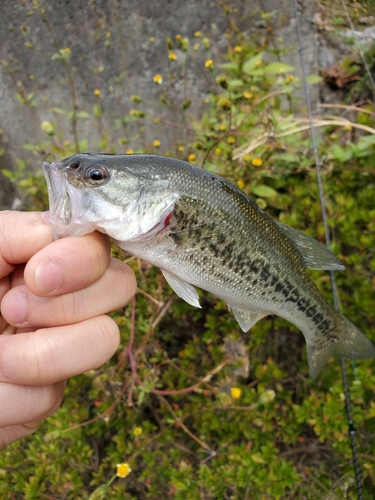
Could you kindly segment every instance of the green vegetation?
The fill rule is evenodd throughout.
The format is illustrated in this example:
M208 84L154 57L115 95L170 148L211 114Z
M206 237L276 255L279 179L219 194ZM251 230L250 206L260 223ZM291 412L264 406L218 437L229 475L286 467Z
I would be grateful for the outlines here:
M169 498L179 500L212 499L344 499L356 497L339 359L332 359L316 381L308 376L303 337L292 325L275 316L260 321L244 335L223 302L202 291L200 311L177 299L158 270L134 258L125 256L137 275L140 291L130 306L113 314L122 332L121 350L105 366L69 380L63 407L33 435L5 449L0 456L0 497L9 499L92 498L124 499ZM283 52L269 47L272 33L264 40L247 39L231 22L226 55L214 57L209 38L199 32L190 40L179 35L167 40L170 74L153 76L160 93L160 102L144 104L142 96L132 95L133 109L113 118L123 135L117 143L103 128L102 90L98 87L94 92L96 101L91 110L51 108L55 120L40 122L44 140L24 147L38 158L62 158L86 149L88 143L78 135L76 124L80 120L92 120L99 134L97 149L106 152L153 152L183 158L229 178L256 200L260 207L287 224L302 229L323 243L324 237L313 154L311 153L307 119L295 115L304 105L296 95L301 83L293 68L282 62ZM348 270L337 274L342 310L370 339L375 336L375 125L373 104L367 103L356 110L345 108L345 117L321 117L313 122L319 129L319 146L333 239L333 250ZM375 414L375 374L373 359L352 364L347 363L358 449L364 480L364 499L373 498ZM184 81L187 61L194 59L199 51L206 54L202 69L211 80L213 90L205 102L200 121L189 116L189 89L173 101L162 81ZM3 172L18 184L27 198L29 209L47 209L47 194L41 172L31 173L22 161L16 173ZM70 63L70 48L57 47L55 57L62 64L74 99L74 73ZM160 138L148 138L144 128L149 119L159 124L163 132L169 126L173 140L167 144ZM17 83L17 97L38 117L39 95L25 94ZM154 113L160 105L175 109L176 124L168 125ZM330 288L328 273L313 272L316 284L329 298ZM133 471L125 478L112 481L118 463L127 463ZM128 135L129 125L136 123L143 147L131 149L136 142ZM34 0L34 11L48 21L44 11ZM63 134L67 121L72 125L72 138ZM311 74L310 82L317 85L321 78ZM100 43L108 43L110 36L104 34ZM123 85L122 74L114 85ZM12 76L12 66L3 61Z

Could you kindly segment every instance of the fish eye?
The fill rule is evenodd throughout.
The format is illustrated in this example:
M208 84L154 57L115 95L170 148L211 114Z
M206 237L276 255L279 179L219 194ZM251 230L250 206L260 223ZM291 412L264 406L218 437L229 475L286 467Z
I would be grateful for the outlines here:
M107 168L101 165L97 165L87 168L84 175L89 184L94 185L99 185L103 183L108 177L109 176L109 172Z

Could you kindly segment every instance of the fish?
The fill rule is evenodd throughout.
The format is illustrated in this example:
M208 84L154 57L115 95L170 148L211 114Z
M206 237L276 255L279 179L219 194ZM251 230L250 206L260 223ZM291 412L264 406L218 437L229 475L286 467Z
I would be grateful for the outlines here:
M166 280L177 295L193 306L200 307L199 298L196 287L206 290L226 302L244 333L265 316L275 314L295 325L305 336L309 374L315 379L331 356L354 359L366 359L375 356L375 348L371 341L350 321L332 307L307 274L305 269L319 269L333 271L345 269L339 260L325 247L311 237L268 216L249 196L228 180L190 163L170 157L144 154L114 155L95 153L74 154L58 162L43 162L42 169L47 183L50 209L49 216L55 239L70 236L81 236L97 230L110 236L121 249L160 268Z

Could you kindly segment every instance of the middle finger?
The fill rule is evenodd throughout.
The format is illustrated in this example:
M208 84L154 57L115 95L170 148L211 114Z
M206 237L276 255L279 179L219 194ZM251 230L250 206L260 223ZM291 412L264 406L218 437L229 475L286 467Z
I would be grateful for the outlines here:
M116 259L111 259L107 269L100 279L87 288L63 295L50 297L40 297L32 293L25 284L12 288L4 297L1 306L1 314L9 324L19 327L50 327L60 325L67 325L79 322L120 308L129 302L135 291L135 279L133 271L124 263Z

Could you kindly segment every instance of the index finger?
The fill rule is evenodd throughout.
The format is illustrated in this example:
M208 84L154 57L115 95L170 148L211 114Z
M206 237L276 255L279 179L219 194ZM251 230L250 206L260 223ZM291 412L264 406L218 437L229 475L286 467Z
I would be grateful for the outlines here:
M52 230L42 212L32 212L0 211L0 279L10 274L13 270L16 264L25 263L37 252L53 241Z

